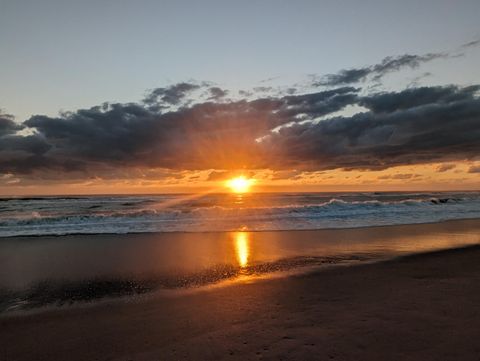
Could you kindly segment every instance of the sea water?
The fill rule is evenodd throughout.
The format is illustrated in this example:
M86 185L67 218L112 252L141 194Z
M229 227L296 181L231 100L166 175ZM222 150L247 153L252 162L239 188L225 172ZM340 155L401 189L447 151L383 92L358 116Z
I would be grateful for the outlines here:
M90 234L115 234L161 232L188 232L292 230L346 228L386 225L426 223L457 219L480 218L480 192L418 192L414 193L259 193L237 194L181 194L43 197L12 197L0 198L0 237L47 235Z

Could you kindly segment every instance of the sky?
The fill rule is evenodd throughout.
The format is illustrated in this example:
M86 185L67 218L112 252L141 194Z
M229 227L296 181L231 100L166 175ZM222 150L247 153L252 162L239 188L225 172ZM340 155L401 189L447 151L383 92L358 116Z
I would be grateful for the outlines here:
M227 178L242 174L256 178L257 190L302 191L324 191L480 189L480 87L480 33L478 1L319 1L56 1L0 0L0 194L115 193L147 193L219 188Z

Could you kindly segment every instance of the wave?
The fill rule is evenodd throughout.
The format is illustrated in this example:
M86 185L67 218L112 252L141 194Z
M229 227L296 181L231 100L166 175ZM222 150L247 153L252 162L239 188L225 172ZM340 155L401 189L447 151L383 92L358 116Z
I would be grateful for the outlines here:
M414 206L425 205L425 206L450 204L464 201L466 199L458 198L440 198L430 197L432 198L412 199L407 199L396 201L367 200L363 201L346 201L341 199L333 198L328 201L315 204L292 204L276 206L261 206L244 208L240 207L226 207L222 206L200 207L193 209L192 212L196 212L205 213L214 211L225 212L240 212L238 211L253 212L268 210L272 212L279 211L293 212L314 211L319 211L338 208L341 209L357 209L373 207Z
M319 212L337 208L351 210L367 209L373 207L412 206L427 205L425 206L450 204L462 202L462 199L447 198L407 199L399 201L381 201L377 200L355 201L346 201L341 199L333 198L328 201L316 204L291 204L275 206L240 207L210 206L187 209L147 208L131 210L121 210L109 212L98 212L90 214L77 214L53 216L42 216L41 212L35 211L31 212L29 216L6 218L0 220L0 226L15 225L13 224L24 225L47 222L59 222L77 220L92 220L97 219L102 220L120 218L158 217L161 218L176 218L190 214L208 215L209 214L223 214L228 216L228 213L239 214L237 213L254 214L264 212L271 214L278 213ZM100 205L89 206L88 209L97 209L103 207Z
M349 200L334 198L316 204L302 204L296 203L271 206L256 206L250 207L217 205L198 207L192 205L169 208L164 208L161 203L156 203L146 208L125 209L120 202L116 208L105 210L101 207L89 207L74 211L74 206L67 212L36 211L11 213L10 217L5 216L0 219L0 236L4 237L24 235L56 235L86 233L129 233L152 232L197 231L229 231L241 229L256 230L273 230L339 228L394 224L422 223L452 219L480 217L480 197L476 196L470 197L423 197L392 200L367 199L361 200ZM143 206L148 202L139 201L136 205Z
M70 197L12 197L0 198L0 202L19 202L38 201L51 200L55 201L62 200L76 200L85 199L81 197L72 197L68 196Z

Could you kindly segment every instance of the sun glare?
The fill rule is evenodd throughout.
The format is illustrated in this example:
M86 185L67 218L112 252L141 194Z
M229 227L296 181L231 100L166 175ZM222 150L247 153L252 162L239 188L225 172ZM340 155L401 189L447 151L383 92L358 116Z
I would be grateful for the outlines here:
M238 193L245 193L249 191L251 186L252 185L254 181L252 179L248 179L244 176L238 176L240 177L233 178L227 181L226 184L233 192Z

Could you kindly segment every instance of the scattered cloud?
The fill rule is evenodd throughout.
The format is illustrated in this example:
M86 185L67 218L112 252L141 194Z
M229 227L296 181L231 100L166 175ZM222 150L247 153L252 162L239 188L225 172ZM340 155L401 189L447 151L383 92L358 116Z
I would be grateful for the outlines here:
M313 82L313 86L342 86L362 82L370 78L375 81L379 81L383 77L389 73L397 71L406 68L414 69L419 67L422 64L437 59L446 58L450 55L446 53L429 53L422 55L416 55L406 54L394 57L390 56L384 58L381 62L374 65L357 68L343 69L336 73L332 74L328 74Z
M408 86L411 87L417 87L421 81L422 80L433 75L431 72L425 72L421 74L414 77Z
M451 170L455 168L456 168L456 164L449 163L445 163L440 165L436 168L436 171L441 173L444 172Z
M273 90L273 87L265 86L259 86L261 87L257 87L253 88L254 92L255 92L259 93L264 92L264 93L269 92Z
M181 101L185 99L188 94L195 90L199 89L201 86L197 84L191 83L184 82L175 84L168 87L158 88L151 91L145 98L143 102L150 107L157 109L163 108L172 105L178 105Z
M396 180L404 180L421 177L421 175L417 174L410 174L412 173L403 174L397 173L399 174L387 175L379 176L378 179L385 180L389 179Z
M208 174L207 181L213 181L226 180L231 174L231 172L229 171L217 171L213 170Z
M475 47L480 45L480 39L476 39L478 40L471 41L466 43L461 46L464 48L468 48Z
M480 173L480 165L473 165L468 169L468 173Z
M207 99L212 100L219 100L227 96L228 92L227 90L222 89L218 87L210 87L209 89L210 97Z
M283 171L274 171L270 178L272 180L298 179L302 176L302 172L295 170L287 170Z

